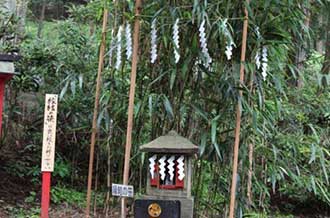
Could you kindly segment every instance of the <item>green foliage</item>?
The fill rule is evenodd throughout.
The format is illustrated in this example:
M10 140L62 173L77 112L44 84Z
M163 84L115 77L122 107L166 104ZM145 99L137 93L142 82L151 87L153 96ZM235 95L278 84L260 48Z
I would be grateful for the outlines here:
M30 197L29 195L26 199L25 197L25 202L30 203L32 203L36 201L36 192L32 191L30 193Z
M18 28L17 30L18 24L17 26L18 22L19 19L14 15L6 12L2 7L4 7L2 4L4 3L0 3L0 53L5 53L17 52L17 45L14 44L15 37L17 36Z
M36 218L40 217L40 209L39 207L35 207L27 208L21 207L17 205L15 206L6 206L4 209L11 215L8 217L13 218Z
M86 194L82 192L79 192L75 190L60 186L55 186L57 187L52 188L51 193L51 197L52 195L51 201L56 204L65 203L83 208L84 207Z

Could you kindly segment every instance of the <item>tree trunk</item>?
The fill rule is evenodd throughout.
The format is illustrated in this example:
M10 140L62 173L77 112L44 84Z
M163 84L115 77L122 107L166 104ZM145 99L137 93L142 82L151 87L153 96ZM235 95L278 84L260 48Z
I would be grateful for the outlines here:
M1 9L7 12L12 14L15 13L16 9L16 0L5 0L2 6L4 7Z
M302 73L302 72L304 68L304 64L306 60L307 56L307 47L308 47L307 43L307 39L306 35L308 34L303 33L303 40L304 40L300 45L296 54L296 65L299 72ZM304 25L307 30L307 32L310 26L310 14L311 16L310 9L308 8L304 8L304 12L306 16L304 21ZM303 79L301 74L298 78L297 83L297 87L300 88L303 86Z
M28 5L29 0L18 0L17 8L16 13L17 17L19 17L18 30L18 34L15 41L17 42L15 43L19 43L22 38L24 37L25 31L26 17Z
M42 1L41 13L40 15L38 27L37 37L40 38L41 38L43 26L43 24L45 17L45 13L47 4L46 1Z
M325 52L325 56L323 65L321 73L322 72L324 74L329 74L330 72L330 16L328 13L327 17L326 30L325 28L326 34ZM326 7L330 9L330 3L328 3Z
M324 34L318 34L315 40L315 50L321 54L323 54L324 50L325 42L324 38L321 36ZM312 16L316 16L316 18L313 18L316 20L316 24L313 24L313 29L317 29L324 25L325 17L327 17L323 14L315 14Z

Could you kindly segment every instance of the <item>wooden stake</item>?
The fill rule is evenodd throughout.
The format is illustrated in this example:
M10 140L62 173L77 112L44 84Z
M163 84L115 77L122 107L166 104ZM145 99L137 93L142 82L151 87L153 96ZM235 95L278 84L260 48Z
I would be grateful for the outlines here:
M238 160L239 147L240 139L241 116L241 108L238 102L236 109L236 117L235 138L234 147L233 162L232 181L231 188L230 209L229 214L229 218L234 218L235 204L237 176ZM241 88L244 83L244 74L245 70L244 63L245 65L246 47L247 42L248 22L248 12L245 6L244 13L245 11L245 16L243 26L241 55L240 72L240 86ZM243 95L242 90L240 90L239 93L240 97L244 96ZM249 4L249 0L246 0L246 4Z
M95 98L94 111L92 127L92 131L90 149L89 169L88 176L88 185L87 189L86 206L86 218L90 217L90 212L91 192L92 186L93 168L94 156L95 142L97 131L97 121L99 106L100 91L101 85L101 76L103 68L104 62L104 56L106 44L106 32L108 16L108 11L105 7L103 17L102 35L102 39L100 47L98 68L96 89Z
M128 185L129 173L130 164L129 166L130 159L132 140L132 131L133 125L134 107L135 88L136 80L136 75L138 59L139 39L139 35L140 25L139 16L141 12L142 0L136 0L135 5L135 18L133 38L133 47L131 75L130 89L129 100L128 112L127 131L126 139L125 156L124 164L123 181L123 185ZM121 217L126 218L126 199L122 197L121 206Z

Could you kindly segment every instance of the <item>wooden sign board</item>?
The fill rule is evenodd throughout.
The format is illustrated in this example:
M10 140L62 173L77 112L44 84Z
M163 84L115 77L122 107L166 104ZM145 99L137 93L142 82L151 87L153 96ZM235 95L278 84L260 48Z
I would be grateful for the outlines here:
M112 185L112 194L113 196L126 197L134 197L134 187L129 185L113 184Z
M54 168L55 148L56 132L57 112L58 100L58 96L53 94L46 94L45 103L44 121L43 138L42 159L41 168L42 172L53 172Z

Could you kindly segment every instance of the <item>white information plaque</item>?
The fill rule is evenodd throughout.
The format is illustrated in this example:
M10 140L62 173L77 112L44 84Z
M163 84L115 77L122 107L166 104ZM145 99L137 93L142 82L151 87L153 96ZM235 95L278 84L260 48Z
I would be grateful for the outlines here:
M129 185L113 184L112 185L112 194L113 196L126 197L132 197L130 198L134 197L134 187Z
M53 172L54 168L55 149L56 131L57 113L58 99L58 95L50 94L46 94L45 101L44 121L43 138L42 156L41 171L46 172Z

